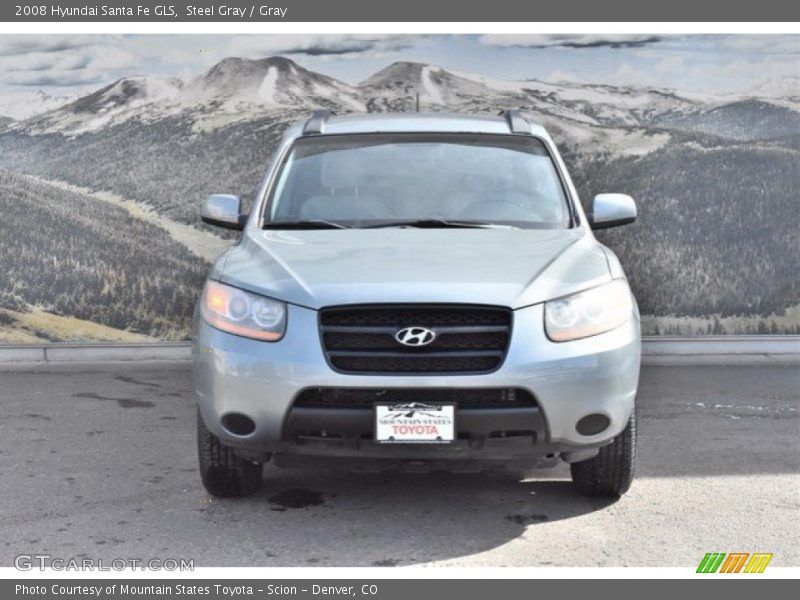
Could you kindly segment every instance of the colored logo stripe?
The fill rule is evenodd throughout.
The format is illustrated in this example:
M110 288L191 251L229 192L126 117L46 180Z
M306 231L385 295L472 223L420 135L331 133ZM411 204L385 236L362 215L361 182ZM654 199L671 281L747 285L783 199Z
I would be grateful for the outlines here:
M725 557L725 553L707 553L698 567L696 572L701 573L716 573L720 565Z
M729 553L720 570L721 573L737 573L741 571L750 553Z
M754 553L744 570L745 573L763 573L773 556L773 553Z
M763 573L773 557L772 553L729 553L731 554L713 552L705 554L696 571L698 573L739 573L743 571L745 573Z

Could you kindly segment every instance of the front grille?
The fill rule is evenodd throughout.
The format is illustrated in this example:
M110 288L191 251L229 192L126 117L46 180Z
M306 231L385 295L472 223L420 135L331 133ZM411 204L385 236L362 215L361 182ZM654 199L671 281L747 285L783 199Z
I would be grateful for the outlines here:
M294 400L294 407L305 408L370 408L376 403L400 403L417 402L425 404L455 404L460 410L472 408L528 408L537 406L535 400L531 393L526 390L517 388L324 388L318 387L303 390Z
M328 308L320 311L320 330L324 350L329 364L338 371L352 373L418 374L441 373L486 373L499 368L504 359L510 338L512 317L511 310L498 307L458 305L375 305ZM409 347L398 342L394 337L400 330L408 327L423 327L433 330L436 334L434 341L423 347Z

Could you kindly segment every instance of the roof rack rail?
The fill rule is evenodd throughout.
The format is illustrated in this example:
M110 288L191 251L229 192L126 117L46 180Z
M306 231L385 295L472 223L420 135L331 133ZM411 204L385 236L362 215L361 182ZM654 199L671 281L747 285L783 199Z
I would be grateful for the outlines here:
M522 115L521 111L517 109L511 109L507 110L502 110L497 114L505 118L511 132L515 134L530 134L530 127L529 123Z
M333 114L331 111L323 109L324 110L317 110L313 111L311 116L305 124L303 130L303 135L308 135L321 134L323 130L326 121Z

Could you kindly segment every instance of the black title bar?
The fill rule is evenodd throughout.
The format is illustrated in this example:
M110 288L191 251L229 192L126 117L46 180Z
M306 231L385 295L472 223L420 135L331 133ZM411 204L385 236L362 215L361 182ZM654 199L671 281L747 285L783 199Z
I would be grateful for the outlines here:
M123 0L94 2L90 0L13 0L0 3L0 22L276 22L570 22L800 22L800 3L783 0L760 0L756 3L737 0L726 2L703 0L672 0L668 2L643 2L639 0L482 0L406 0L399 2L372 0L203 0L179 1Z

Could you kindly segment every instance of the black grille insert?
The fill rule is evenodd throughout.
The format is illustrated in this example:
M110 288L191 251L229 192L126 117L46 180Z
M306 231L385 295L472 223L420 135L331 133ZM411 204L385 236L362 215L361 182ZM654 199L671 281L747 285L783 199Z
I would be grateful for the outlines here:
M355 373L416 374L441 373L479 373L490 372L499 368L504 360L511 334L512 311L499 307L460 305L371 305L329 308L320 312L321 337L326 356L331 366L338 371ZM432 343L421 347L408 347L394 339L398 331L408 327L424 327L435 331L436 337Z
M454 404L461 410L472 408L528 408L537 406L535 400L531 393L526 390L517 388L326 388L318 387L303 390L294 400L294 407L307 408L370 408L376 403L396 403L417 402L431 404Z

